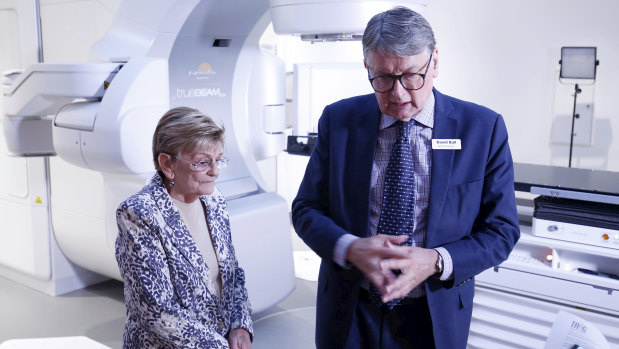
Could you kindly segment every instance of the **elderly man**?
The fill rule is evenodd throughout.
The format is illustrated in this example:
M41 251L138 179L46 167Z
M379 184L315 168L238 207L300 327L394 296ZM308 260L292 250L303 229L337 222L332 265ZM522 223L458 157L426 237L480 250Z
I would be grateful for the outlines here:
M520 236L513 187L513 168L506 127L500 115L484 107L443 95L433 88L433 81L438 75L438 52L431 27L422 16L405 7L397 7L372 17L363 35L364 62L375 94L345 99L326 107L319 122L317 142L298 193L292 205L293 223L298 234L322 259L318 283L316 337L317 348L465 348L471 319L475 275L505 260Z

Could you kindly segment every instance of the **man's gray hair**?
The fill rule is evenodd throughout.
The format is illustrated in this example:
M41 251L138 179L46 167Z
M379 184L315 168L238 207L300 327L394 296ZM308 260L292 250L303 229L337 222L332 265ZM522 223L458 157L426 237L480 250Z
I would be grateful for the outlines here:
M367 59L368 55L373 52L388 56L411 56L423 53L431 53L435 48L436 44L432 28L425 18L416 12L406 7L398 6L391 9L373 16L368 23L364 32L362 42L364 59Z
M196 109L187 107L176 107L166 112L159 121L153 136L152 149L155 169L162 174L158 159L159 154L164 153L174 156L178 156L185 150L206 150L213 146L219 141L224 146L224 137L225 129L223 125L219 125L213 121L213 119Z

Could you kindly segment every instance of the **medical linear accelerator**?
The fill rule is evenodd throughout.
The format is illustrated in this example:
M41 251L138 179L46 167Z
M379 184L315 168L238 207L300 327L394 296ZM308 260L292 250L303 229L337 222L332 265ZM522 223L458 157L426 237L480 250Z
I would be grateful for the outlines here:
M44 174L42 183L32 183L24 202L11 201L2 203L12 213L7 216L13 247L0 262L4 274L49 294L58 295L107 278L121 279L113 252L117 232L115 210L119 203L142 187L154 172L151 149L152 134L160 116L172 106L189 106L197 108L222 121L227 130L225 151L232 165L220 174L217 185L228 200L233 238L240 265L245 269L252 308L259 312L282 301L295 287L289 208L285 200L266 185L257 162L275 156L285 148L285 66L283 61L259 47L259 39L271 22L277 34L291 34L314 40L350 39L361 33L371 15L396 5L390 1L316 1L266 0L200 1L196 0L166 1L125 0L120 5L110 31L91 48L97 61L71 64L41 63L31 65L22 71L9 71L2 76L3 127L8 151L31 162L25 172L36 171ZM57 156L76 168L76 174L58 176L49 164L35 159ZM80 168L100 174L100 183L93 183L80 176ZM426 1L398 2L422 12ZM94 196L84 197L94 184L99 186Z

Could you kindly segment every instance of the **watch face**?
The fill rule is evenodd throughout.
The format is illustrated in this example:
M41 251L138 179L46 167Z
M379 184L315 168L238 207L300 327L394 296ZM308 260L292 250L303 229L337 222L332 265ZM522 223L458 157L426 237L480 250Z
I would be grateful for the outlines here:
M439 271L440 274L441 272L442 274L444 265L442 255L439 254L438 257L436 265Z

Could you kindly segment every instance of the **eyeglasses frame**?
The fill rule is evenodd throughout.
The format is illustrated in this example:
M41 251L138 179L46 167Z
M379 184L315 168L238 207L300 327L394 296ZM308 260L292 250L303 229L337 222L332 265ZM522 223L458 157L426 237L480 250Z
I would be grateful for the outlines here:
M370 84L374 90L379 93L386 93L391 91L394 89L396 80L399 81L403 88L409 91L413 91L421 89L425 84L425 79L429 70L430 65L432 58L433 50L430 55L429 59L426 64L426 68L424 73L409 73L397 75L382 75L374 77L370 77L369 66L367 69L368 73L368 77ZM422 83L420 87L411 89L407 88L403 85L401 80L403 76L407 75L419 75L422 79ZM372 83L375 79L379 78L383 78L388 77L392 79L392 87L384 91L379 91L375 89Z
M209 161L210 163L207 168L201 170L197 168L199 162L203 162L205 160L202 160L196 163L197 162L193 162L190 160L184 159L179 156L175 156L171 155L171 156L180 161L189 164L192 171L199 172L204 171L208 171L212 169L214 164L217 164L217 168L220 169L224 168L228 165L229 161L229 158L224 156L223 155L219 160ZM224 164L223 166L221 165Z

